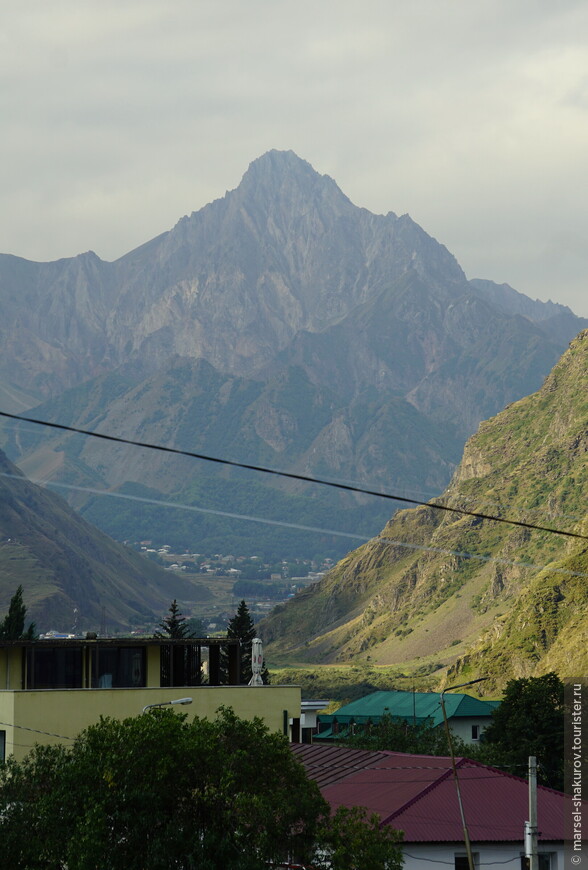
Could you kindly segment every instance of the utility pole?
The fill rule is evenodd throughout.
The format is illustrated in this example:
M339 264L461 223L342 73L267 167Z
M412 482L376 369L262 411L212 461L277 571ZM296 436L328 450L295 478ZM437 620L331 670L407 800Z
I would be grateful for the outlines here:
M536 757L529 755L528 765L529 805L529 820L525 822L525 852L528 864L528 870L538 870L539 866L538 855L537 801L537 772Z
M475 870L475 866L469 833L465 817L464 809L452 742L444 700L444 694L449 691L478 683L487 679L487 677L481 677L458 685L447 687L440 692L440 702L443 718L446 736L450 753L454 781L461 819L464 836L464 842L468 863L469 870ZM534 870L538 870L537 866Z

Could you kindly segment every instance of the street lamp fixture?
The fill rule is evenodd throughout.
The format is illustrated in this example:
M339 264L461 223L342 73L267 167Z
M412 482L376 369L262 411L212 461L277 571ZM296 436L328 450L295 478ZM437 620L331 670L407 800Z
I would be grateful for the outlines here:
M192 703L192 698L189 697L149 704L143 708L142 713L144 713L148 710L153 708L166 706L169 705L188 705Z
M470 840L464 812L452 741L444 701L444 693L450 691L460 688L467 687L488 679L487 677L482 677L463 683L448 687L442 690L440 694L440 699L446 735L451 758L453 774L464 835L464 841L468 860L469 870L475 870Z

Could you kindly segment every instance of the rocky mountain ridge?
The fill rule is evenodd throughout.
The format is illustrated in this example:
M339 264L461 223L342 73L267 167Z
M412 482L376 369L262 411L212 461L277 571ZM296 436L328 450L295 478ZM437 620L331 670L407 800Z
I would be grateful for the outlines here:
M51 263L34 263L6 255L0 256L0 295L3 305L3 343L0 364L3 380L46 397L130 361L146 375L174 356L205 359L224 373L251 374L284 349L298 332L317 333L340 322L359 305L391 292L401 278L410 288L413 277L428 291L427 303L446 309L464 296L479 298L492 282L479 282L474 291L453 256L406 215L376 215L353 205L328 176L321 176L292 152L272 151L252 162L239 187L177 223L175 227L112 263L103 262L92 252ZM512 316L515 306L502 299L501 310ZM574 332L582 326L578 317Z
M465 279L454 258L407 217L376 216L354 206L329 177L321 176L291 152L270 152L252 163L239 187L189 217L182 218L174 228L112 263L103 262L91 251L72 259L43 264L4 255L0 258L0 286L5 313L5 339L12 338L3 357L14 385L46 396L135 357L140 359L147 372L173 354L206 359L224 372L249 373L280 350L301 329L316 331L340 319L383 283L389 283L408 269L425 270L439 288ZM54 381L42 377L48 362L56 371ZM435 250L435 268L431 270L430 251ZM28 356L20 360L20 347L27 347Z
M554 304L535 303L513 290L483 282L469 282L453 256L406 215L375 215L352 204L335 183L291 152L271 151L252 162L239 187L182 220L171 230L109 264L89 252L73 259L44 264L0 256L0 385L9 410L37 405L35 415L40 419L189 450L240 459L381 488L438 492L447 484L464 442L481 420L537 388L571 339L587 322ZM194 465L104 449L102 444L11 426L2 442L9 456L33 478L96 488L147 487L153 496L191 500L197 487L199 507L218 509L223 482L202 488ZM306 501L289 510L285 505L269 519L344 530L359 523L369 537L386 518L382 508L366 507L366 500L324 499L309 491ZM125 537L148 538L138 514L134 531L125 526ZM92 516L116 529L118 518L99 511ZM204 533L200 524L189 535L194 546ZM251 537L251 546L266 534L260 526ZM266 502L273 503L276 493L266 485ZM87 500L76 494L74 504L87 508ZM220 509L235 510L228 501Z

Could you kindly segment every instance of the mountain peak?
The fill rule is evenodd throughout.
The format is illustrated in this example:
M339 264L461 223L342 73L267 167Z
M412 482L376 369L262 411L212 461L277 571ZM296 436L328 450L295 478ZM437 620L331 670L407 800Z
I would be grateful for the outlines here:
M320 177L319 173L313 168L309 162L300 157L292 150L285 150L271 149L252 161L249 166L244 176L245 179L250 173L255 176L262 175L269 175L273 173L286 174L284 173L293 174L294 173L311 177Z
M236 191L247 196L263 195L290 194L297 190L307 195L320 194L331 199L339 199L347 204L351 204L349 200L330 176L318 173L309 162L301 158L293 151L272 149L251 162Z

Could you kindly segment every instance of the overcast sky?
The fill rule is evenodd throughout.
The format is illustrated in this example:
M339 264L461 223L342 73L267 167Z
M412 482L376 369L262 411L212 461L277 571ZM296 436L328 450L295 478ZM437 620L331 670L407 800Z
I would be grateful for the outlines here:
M177 220L237 186L250 161L272 148L292 149L322 173L332 176L355 204L379 213L407 213L455 255L468 276L507 282L527 295L568 304L577 313L588 317L588 2L582 0L248 0L0 0L3 24L0 33L0 251L35 260L52 260L90 250L110 261L176 224Z

